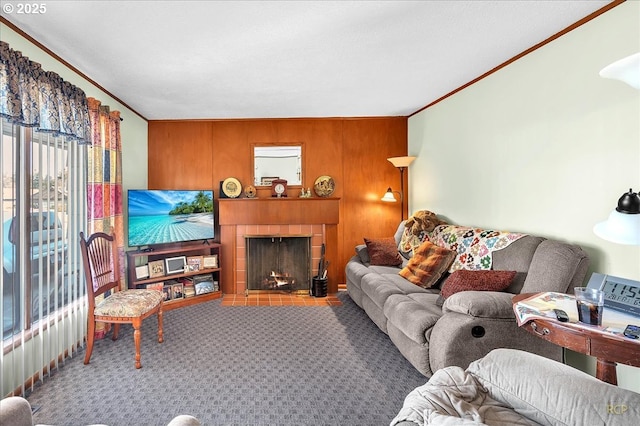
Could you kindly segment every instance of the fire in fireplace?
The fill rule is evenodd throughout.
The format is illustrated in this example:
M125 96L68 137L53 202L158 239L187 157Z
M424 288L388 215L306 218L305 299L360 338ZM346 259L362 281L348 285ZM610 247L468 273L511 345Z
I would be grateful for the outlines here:
M246 255L247 291L264 291L309 292L312 272L311 257L311 235L246 235Z

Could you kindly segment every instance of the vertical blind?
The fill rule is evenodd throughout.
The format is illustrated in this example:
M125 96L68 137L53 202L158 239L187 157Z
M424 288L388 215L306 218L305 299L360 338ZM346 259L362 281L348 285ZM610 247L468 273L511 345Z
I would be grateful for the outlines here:
M86 227L86 147L49 133L40 133L2 119L0 130L2 137L0 172L2 179L2 210L0 214L2 242L3 274L0 284L1 303L0 310L3 349L0 353L2 376L0 395L26 395L36 382L48 374L82 345L86 326L86 308L84 280L80 270L81 260L76 236Z
M3 259L3 273L0 283L0 323L2 330L2 350L0 354L0 397L13 394L24 395L41 379L77 350L83 343L86 326L86 303L84 278L80 271L81 262L77 238L80 230L86 229L86 148L83 144L89 143L90 126L87 99L83 91L14 50L6 42L0 41L0 134L1 138L0 173L2 181L2 208L0 215L2 244L0 249Z

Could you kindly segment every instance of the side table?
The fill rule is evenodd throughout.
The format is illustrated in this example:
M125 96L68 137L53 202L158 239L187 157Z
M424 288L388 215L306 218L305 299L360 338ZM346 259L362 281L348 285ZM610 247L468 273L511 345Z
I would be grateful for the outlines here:
M597 358L596 371L596 378L610 384L617 385L616 362L640 368L640 341L601 332L596 327L592 330L569 322L561 322L552 318L535 318L520 326L530 333L545 340L576 352L592 356ZM527 294L519 294L513 298L514 309L517 302L535 296L535 292Z

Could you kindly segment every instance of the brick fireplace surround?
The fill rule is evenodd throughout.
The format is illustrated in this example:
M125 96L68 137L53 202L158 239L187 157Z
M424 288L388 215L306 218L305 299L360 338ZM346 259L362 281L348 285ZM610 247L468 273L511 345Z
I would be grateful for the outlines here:
M246 256L245 235L278 235L282 236L306 234L311 234L313 275L317 274L317 267L323 242L325 246L325 258L333 261L328 270L328 293L337 293L337 226L339 222L340 198L264 198L246 199L219 199L220 240L222 244L221 264L223 271L221 286L224 294L244 294L246 289Z

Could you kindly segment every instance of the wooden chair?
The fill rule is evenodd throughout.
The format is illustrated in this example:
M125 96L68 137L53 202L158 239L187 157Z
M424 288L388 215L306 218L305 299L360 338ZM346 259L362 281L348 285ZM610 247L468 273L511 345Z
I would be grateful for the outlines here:
M140 356L141 334L140 328L144 319L156 313L158 317L158 342L163 343L163 330L162 326L163 310L163 297L162 292L155 290L139 289L121 290L118 253L115 236L100 232L96 233L85 239L84 233L80 231L80 243L86 280L88 301L89 302L88 315L87 348L83 364L89 364L93 348L96 322L114 323L112 340L117 340L120 323L131 323L134 329L135 355L135 368L141 368ZM103 300L96 304L96 297L104 294L111 289L111 294L105 296Z

